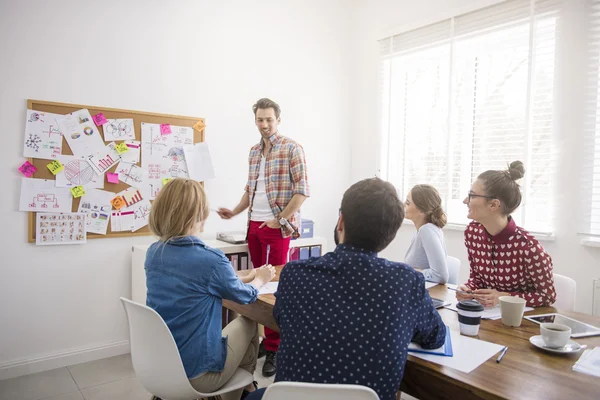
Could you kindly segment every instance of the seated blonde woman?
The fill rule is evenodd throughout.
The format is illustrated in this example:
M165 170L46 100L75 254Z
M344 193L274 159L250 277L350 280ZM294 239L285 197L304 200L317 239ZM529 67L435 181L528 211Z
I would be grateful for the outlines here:
M213 392L220 388L231 378L238 366L254 374L258 351L257 323L243 317L237 318L222 330L222 299L246 304L256 301L259 288L274 278L275 271L272 266L264 266L253 271L242 281L235 273L230 263L223 253L206 245L197 237L209 214L209 206L203 187L196 181L181 178L171 181L162 188L152 206L149 222L150 229L160 239L148 248L145 264L147 283L147 305L157 311L165 321L175 340L187 375L193 387L202 392ZM241 390L222 395L224 400L238 400L242 394ZM246 390L253 391L255 386L249 385Z
M421 184L414 186L408 194L405 205L406 218L413 222L417 231L414 236L405 257L405 263L421 271L427 281L439 283L447 283L449 276L447 265L447 252L442 228L446 225L447 219L442 207L441 197L436 189L430 185Z

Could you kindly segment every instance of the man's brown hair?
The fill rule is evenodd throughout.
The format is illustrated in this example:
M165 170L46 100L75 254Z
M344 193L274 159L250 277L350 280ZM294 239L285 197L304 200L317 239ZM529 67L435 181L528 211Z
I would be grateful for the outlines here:
M252 109L255 116L258 109L264 109L273 108L276 118L279 118L281 113L280 106L275 102L268 98L261 98L253 105Z
M378 178L370 178L358 182L351 186L345 193L342 200L341 211L344 221L344 236L343 243L355 246L366 250L378 252L386 248L394 238L404 219L404 207L393 185Z

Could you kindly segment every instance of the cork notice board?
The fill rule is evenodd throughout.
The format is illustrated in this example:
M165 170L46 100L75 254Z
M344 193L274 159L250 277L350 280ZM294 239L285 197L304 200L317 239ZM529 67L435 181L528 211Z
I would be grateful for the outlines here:
M88 109L92 116L102 112L107 119L134 119L135 140L141 141L141 123L168 124L175 126L194 127L194 143L204 142L204 118L170 115L92 106L32 100L27 100L28 109L65 115L83 109ZM151 234L148 225L134 232L125 231L111 232L110 221L106 236L87 232L87 239L111 237L142 236ZM55 180L54 176L46 167L50 160L31 158L28 159L37 169L32 178ZM36 238L35 226L36 212L28 212L28 242L34 243ZM117 193L131 187L122 181L117 184L107 183L104 177L104 186L101 190ZM63 136L62 154L69 155L73 154L67 142ZM79 206L80 198L73 198L72 212L76 212ZM96 127L104 138L102 126ZM114 172L117 167L118 163L107 171ZM114 141L117 145L123 141ZM142 159L144 150L142 147ZM141 160L137 165L141 166Z

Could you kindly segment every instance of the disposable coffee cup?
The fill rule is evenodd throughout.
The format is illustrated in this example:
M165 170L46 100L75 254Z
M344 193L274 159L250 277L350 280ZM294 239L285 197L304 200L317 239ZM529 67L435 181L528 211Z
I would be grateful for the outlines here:
M571 328L566 325L554 323L542 323L540 326L540 332L545 345L550 348L561 348L565 346L568 342L570 338L571 334Z
M458 302L456 307L458 314L460 333L469 336L474 336L478 335L480 324L481 316L485 308L476 300L463 300Z
M524 313L525 303L526 305L526 300L516 296L500 296L499 300L501 311L501 316L503 324L512 327L520 327Z

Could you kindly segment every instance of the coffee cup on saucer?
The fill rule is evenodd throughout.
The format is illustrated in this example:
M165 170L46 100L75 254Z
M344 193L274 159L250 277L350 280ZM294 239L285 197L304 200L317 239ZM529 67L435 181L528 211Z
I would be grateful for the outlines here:
M568 342L570 338L571 334L571 328L566 325L554 323L542 323L540 326L540 332L544 343L546 347L551 348L561 348L565 346Z
M481 316L485 308L476 300L462 300L458 302L456 306L458 314L460 333L464 335L473 336L478 335L480 324Z

